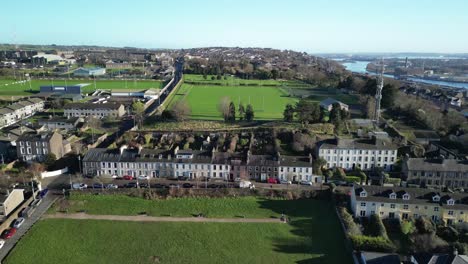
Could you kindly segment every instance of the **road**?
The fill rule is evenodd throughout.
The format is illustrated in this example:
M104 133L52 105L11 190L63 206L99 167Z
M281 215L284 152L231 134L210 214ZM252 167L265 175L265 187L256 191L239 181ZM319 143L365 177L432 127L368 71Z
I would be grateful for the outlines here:
M22 226L18 229L15 235L11 238L6 240L5 244L1 250L0 248L0 264L4 259L14 247L16 244L26 233L42 216L49 208L58 197L49 192L45 196L40 204L36 208L30 217L26 219Z
M216 218L194 217L160 217L141 215L135 216L113 215L91 215L83 213L66 214L60 213L51 214L44 216L44 218L53 219L74 219L83 220L87 219L96 220L126 221L145 222L203 222L244 223L284 223L278 218Z

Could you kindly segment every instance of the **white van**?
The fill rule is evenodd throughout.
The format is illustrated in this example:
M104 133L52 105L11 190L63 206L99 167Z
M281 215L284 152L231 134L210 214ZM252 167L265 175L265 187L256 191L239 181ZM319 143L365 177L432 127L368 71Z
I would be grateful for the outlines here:
M87 185L83 183L73 183L72 185L72 189L76 190L80 190L88 188L87 187Z

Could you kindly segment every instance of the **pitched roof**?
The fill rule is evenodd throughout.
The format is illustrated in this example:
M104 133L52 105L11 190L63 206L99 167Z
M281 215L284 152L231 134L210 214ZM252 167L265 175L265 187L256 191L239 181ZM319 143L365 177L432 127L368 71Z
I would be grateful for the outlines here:
M120 108L121 104L113 103L94 104L92 103L69 103L64 106L64 109L78 109L82 110L89 109L93 109L98 110L96 109L112 110L116 110Z
M335 103L339 103L341 105L346 105L347 107L347 104L342 103L342 102L335 99L329 97L329 98L326 99L320 102L320 106L322 106L327 107L334 104Z
M437 171L444 172L442 171L461 172L468 172L468 161L464 161L453 159L430 159L432 160L421 158L410 158L404 161L405 166L408 170L413 171L413 170L420 171Z
M340 138L338 139L326 140L320 145L320 149L324 148L325 149L341 149L374 150L395 150L399 147L389 141L382 139L346 139Z

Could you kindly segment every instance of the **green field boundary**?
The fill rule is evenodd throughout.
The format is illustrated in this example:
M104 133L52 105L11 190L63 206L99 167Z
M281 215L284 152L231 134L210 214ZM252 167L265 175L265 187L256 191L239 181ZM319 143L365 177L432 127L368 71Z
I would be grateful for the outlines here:
M172 101L175 96L181 88L184 82L184 76L182 76L178 83L175 87L170 93L166 99L158 108L157 114L160 114L169 107L172 103Z

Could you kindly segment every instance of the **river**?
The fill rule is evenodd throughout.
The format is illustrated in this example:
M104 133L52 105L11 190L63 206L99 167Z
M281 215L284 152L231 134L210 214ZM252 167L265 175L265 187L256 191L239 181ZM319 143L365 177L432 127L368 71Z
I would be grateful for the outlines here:
M468 89L468 83L452 82L434 80L430 80L411 77L407 79L412 81L436 85L447 86L457 88L461 88ZM367 71L366 68L369 61L355 61L353 62L348 62L342 63L344 67L348 70L352 72L359 73L364 74L362 73L374 74L376 74L375 73ZM395 76L386 74L385 76L393 78Z

